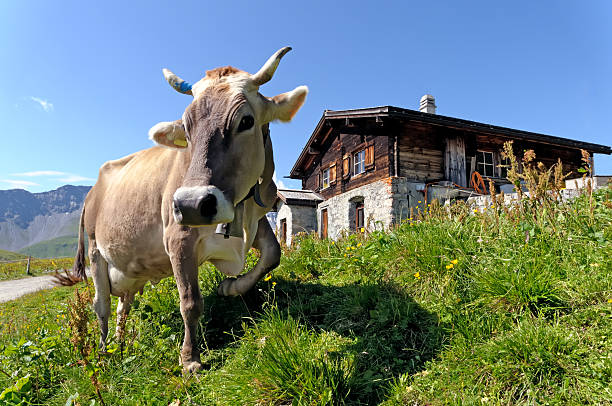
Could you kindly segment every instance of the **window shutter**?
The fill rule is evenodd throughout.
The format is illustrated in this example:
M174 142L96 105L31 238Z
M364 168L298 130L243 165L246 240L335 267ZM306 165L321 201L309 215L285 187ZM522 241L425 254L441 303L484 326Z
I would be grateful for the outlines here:
M374 144L367 146L365 150L365 166L368 167L374 165Z
M350 175L350 157L349 155L345 155L343 158L342 169L342 175L344 179Z
M333 163L330 167L329 183L332 184L336 181L336 171L337 171L335 163L334 165Z

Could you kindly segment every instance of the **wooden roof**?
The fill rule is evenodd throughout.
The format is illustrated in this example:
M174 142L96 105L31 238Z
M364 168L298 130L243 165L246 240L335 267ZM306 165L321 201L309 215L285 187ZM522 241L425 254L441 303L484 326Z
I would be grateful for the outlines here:
M498 126L446 116L389 106L345 110L325 110L321 118L290 172L290 178L301 179L306 169L311 165L319 151L318 146L323 145L334 129L347 131L347 133L360 133L376 135L387 135L382 124L386 121L418 122L443 127L478 133L483 133L500 136L512 140L527 140L532 142L575 149L584 149L592 153L612 154L612 149L608 146L537 133Z

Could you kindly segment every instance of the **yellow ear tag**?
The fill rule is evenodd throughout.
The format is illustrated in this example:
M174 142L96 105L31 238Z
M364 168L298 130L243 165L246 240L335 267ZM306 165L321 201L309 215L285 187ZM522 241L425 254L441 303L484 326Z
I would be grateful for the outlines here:
M173 141L175 145L183 147L186 147L187 145L187 141L182 139L176 139Z

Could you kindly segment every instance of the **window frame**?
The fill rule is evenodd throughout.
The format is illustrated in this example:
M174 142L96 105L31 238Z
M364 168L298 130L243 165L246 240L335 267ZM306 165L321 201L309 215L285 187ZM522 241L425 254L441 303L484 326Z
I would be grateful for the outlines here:
M365 228L365 217L364 202L362 201L358 201L360 202L355 202L355 231L360 232L362 228ZM361 213L361 217L360 219L360 215Z
M330 168L329 168L322 170L322 175L321 180L322 178L321 185L321 190L323 190L330 187L331 183L330 182Z
M483 177L491 178L495 176L495 160L494 153L490 151L477 150L476 156L475 169ZM490 155L491 161L490 163L486 163L486 154ZM482 157L482 161L479 161L479 157ZM486 172L489 170L490 174Z
M353 155L353 176L359 175L365 173L365 149L363 149L356 151ZM361 170L359 171L356 169L360 168Z

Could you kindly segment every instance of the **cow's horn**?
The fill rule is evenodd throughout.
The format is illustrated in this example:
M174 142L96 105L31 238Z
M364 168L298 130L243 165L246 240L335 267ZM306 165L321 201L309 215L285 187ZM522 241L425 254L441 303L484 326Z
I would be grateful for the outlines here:
M284 47L271 56L263 66L256 74L252 75L252 81L256 86L260 86L268 82L272 78L277 67L282 57L293 48L289 47Z
M163 72L164 76L168 83L177 91L181 93L186 94L192 95L192 85L182 79L169 70L164 67Z

